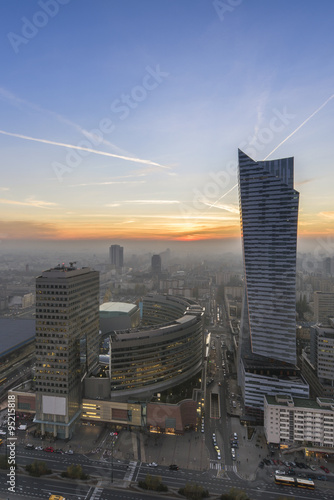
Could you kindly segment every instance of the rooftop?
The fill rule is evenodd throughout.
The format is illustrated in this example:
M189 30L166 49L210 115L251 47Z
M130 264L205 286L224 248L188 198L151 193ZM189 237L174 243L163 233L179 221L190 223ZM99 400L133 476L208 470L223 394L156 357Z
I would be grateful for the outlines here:
M100 313L102 313L102 316L106 315L107 317L108 313L114 313L129 314L133 312L138 309L138 306L134 304L119 302L106 302L100 306Z
M34 340L35 336L35 319L17 319L5 318L0 320L0 357L4 356L8 354L12 351Z

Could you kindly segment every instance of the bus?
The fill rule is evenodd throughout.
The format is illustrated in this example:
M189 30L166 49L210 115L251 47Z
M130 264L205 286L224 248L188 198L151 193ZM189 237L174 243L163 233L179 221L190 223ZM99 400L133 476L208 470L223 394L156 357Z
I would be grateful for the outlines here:
M296 481L296 486L300 488L312 489L313 491L315 488L315 483L311 480L297 478Z
M315 483L311 480L304 479L285 476L275 475L275 483L279 485L284 485L291 486L308 489L314 490L315 488Z
M293 477L285 476L275 475L275 483L279 485L282 485L295 486L295 480Z

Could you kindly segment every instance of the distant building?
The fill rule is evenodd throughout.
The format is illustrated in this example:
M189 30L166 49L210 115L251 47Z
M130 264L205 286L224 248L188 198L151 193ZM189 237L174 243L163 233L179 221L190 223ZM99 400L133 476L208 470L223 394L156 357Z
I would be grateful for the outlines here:
M304 446L315 448L315 451L324 451L320 448L334 448L334 399L316 398L316 400L295 398L285 395L277 395L275 396L265 396L264 407L264 430L267 442L275 444L286 444L291 446L294 443L304 443Z
M296 308L295 303L297 226L299 194L294 188L294 171L293 158L256 162L239 150L239 192L245 278L245 288L240 333L238 378L243 394L246 412L260 418L263 410L263 395L268 394L286 393L299 397L308 397L308 386L299 375L299 370L296 366Z
M43 272L36 280L36 416L35 421L40 424L42 434L49 433L56 437L66 438L71 437L75 423L79 419L81 412L81 399L82 395L81 382L86 374L90 374L98 362L99 336L99 273L88 268L77 269L71 263L70 266L60 266Z
M152 273L156 274L160 274L162 265L161 263L161 259L160 255L153 255L151 261L151 263Z
M314 308L315 322L319 324L325 325L329 325L330 318L334 318L334 292L327 292L316 291L314 294Z
M123 252L124 248L119 245L111 245L109 249L110 261L111 265L115 267L116 269L120 269L123 268Z

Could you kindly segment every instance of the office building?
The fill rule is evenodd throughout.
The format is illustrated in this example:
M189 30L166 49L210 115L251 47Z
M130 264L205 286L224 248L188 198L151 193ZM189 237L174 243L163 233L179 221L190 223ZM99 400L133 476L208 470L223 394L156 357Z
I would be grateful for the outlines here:
M161 272L161 259L160 255L153 255L151 261L151 266L153 275L154 274L160 274Z
M315 291L314 294L314 307L315 323L329 326L330 318L334 318L334 292L327 292Z
M119 245L111 245L109 249L110 261L111 265L115 268L120 270L123 266L123 249L124 248Z
M90 374L98 362L99 334L99 273L88 268L77 269L71 262L69 266L63 265L43 272L36 280L36 416L35 421L40 424L42 434L50 433L55 437L67 438L71 437L74 425L81 414L81 398L82 394L81 383L86 374Z
M255 162L239 149L239 169L238 176L245 282L239 349L239 383L242 388L246 410L251 413L263 409L263 398L266 393L274 394L282 391L297 397L308 397L308 385L299 377L299 370L296 366L296 308L295 303L297 226L299 194L293 187L294 167L292 158Z

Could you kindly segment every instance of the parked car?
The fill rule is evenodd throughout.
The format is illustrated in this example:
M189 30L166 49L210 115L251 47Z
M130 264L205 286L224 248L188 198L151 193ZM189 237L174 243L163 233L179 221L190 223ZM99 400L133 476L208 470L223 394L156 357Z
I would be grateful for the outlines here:
M235 431L233 435L234 439L234 440L238 440L238 436L236 432Z
M169 467L170 470L174 470L175 471L179 470L179 467L175 464L171 464Z
M327 481L326 476L318 476L317 479L320 480L326 481L326 479Z
M314 465L310 465L310 469L313 471L316 471L316 467Z
M51 447L47 447L43 449L45 450L43 451L48 452L54 452L54 449Z
M147 465L150 467L156 467L159 465L157 463L153 462L152 462Z
M32 444L27 444L25 447L25 449L35 449L34 445Z
M326 473L329 473L330 472L328 468L322 465L322 466L319 467Z

